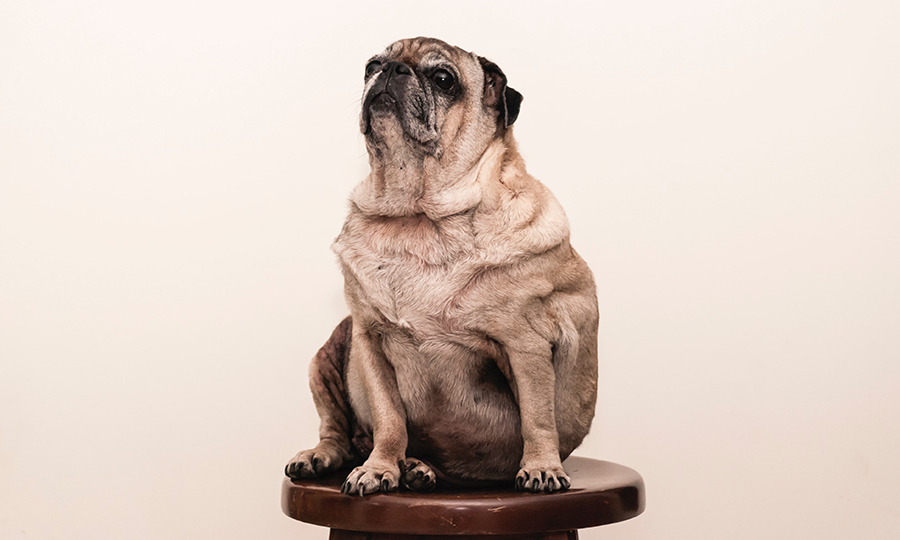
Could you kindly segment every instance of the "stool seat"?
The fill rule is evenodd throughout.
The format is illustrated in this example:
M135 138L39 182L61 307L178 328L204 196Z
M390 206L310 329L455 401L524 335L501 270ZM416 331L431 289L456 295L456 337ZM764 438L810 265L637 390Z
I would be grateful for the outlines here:
M644 482L640 475L630 468L608 462L580 457L571 457L562 464L571 480L570 490L550 494L519 492L511 488L439 489L428 494L401 490L393 493L378 493L363 497L341 494L340 487L348 471L340 471L321 479L296 481L285 478L282 491L282 509L287 516L302 521L332 528L332 538L389 538L393 535L410 535L414 536L447 535L477 536L484 535L532 535L560 531L571 531L569 538L577 538L575 530L627 520L640 514L645 506ZM334 534L339 531L356 531L381 534L375 535Z

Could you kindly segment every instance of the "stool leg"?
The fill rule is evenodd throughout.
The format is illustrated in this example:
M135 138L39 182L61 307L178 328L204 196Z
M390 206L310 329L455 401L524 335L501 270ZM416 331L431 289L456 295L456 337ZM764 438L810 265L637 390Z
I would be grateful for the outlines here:
M370 540L373 533L342 530L338 529L331 529L330 532L329 540Z
M331 529L329 540L449 540L557 540L578 540L577 530L558 532L551 532L527 534L501 535L454 535L450 536L416 535L360 532L335 529Z

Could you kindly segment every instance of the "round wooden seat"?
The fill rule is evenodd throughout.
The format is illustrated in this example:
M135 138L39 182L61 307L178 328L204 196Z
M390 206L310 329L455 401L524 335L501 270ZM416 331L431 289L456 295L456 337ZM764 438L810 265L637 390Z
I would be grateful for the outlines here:
M296 481L285 478L282 491L282 509L287 516L304 522L331 527L331 540L411 538L449 535L475 537L538 539L577 538L577 529L623 521L639 515L644 509L644 485L641 476L635 470L613 463L578 457L571 457L564 462L564 467L571 480L571 489L551 494L535 494L500 488L480 489L439 489L430 493L403 491L384 494L378 493L364 497L341 494L340 487L348 471L335 473L323 479Z

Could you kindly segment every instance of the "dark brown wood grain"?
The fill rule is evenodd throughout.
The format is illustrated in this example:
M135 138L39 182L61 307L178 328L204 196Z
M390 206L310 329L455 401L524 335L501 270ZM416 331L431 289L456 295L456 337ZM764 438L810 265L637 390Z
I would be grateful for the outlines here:
M643 479L635 470L613 463L578 457L570 457L563 465L572 482L570 490L549 494L535 494L506 489L448 489L427 493L403 491L385 494L378 493L364 497L344 495L339 489L347 471L341 471L322 479L303 481L284 480L282 492L282 508L285 514L298 520L332 528L332 538L336 540L379 540L452 535L472 536L487 535L512 535L508 538L574 539L578 529L618 522L635 517L643 511L645 503ZM541 535L550 532L561 533L555 536ZM353 531L373 534L354 535Z

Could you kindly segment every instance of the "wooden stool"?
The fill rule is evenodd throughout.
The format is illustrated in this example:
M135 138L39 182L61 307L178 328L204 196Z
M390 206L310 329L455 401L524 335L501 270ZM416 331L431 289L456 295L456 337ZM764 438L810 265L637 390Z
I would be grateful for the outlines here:
M430 493L402 491L386 494L378 493L364 497L341 494L340 487L348 471L339 472L319 480L295 481L285 478L282 491L282 510L288 517L331 528L330 540L425 540L452 535L473 540L576 540L578 529L623 521L639 515L644 510L645 500L643 479L635 470L613 463L578 457L571 457L564 462L564 467L571 480L571 489L551 494L535 494L497 488L465 490L439 489Z

